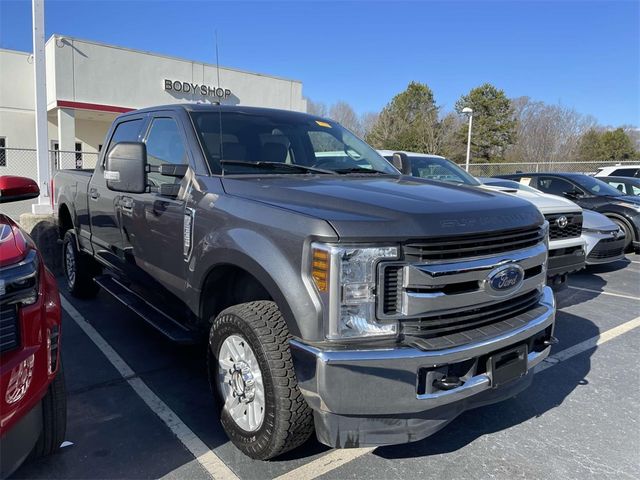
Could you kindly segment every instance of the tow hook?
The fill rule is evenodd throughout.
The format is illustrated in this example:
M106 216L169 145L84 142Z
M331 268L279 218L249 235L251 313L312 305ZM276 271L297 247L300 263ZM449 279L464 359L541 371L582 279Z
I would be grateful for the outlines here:
M549 338L543 341L543 345L545 346L549 346L554 345L559 343L559 341L556 337L552 336L549 337Z
M440 390L451 390L462 386L464 382L458 377L453 376L450 376L434 380L433 385L436 388Z

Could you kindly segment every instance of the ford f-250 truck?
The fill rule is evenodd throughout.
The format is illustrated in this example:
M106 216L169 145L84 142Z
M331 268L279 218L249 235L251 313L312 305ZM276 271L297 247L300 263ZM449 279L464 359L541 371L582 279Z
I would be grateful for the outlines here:
M269 459L303 443L314 430L320 442L337 448L417 441L437 431L465 410L511 397L531 384L533 367L548 355L553 338L555 306L551 290L545 284L549 224L531 203L506 195L404 176L360 139L330 120L301 113L256 108L207 105L174 105L129 112L117 118L106 138L105 147L94 172L63 171L54 176L68 290L75 295L92 296L101 286L172 340L187 343L208 334L208 371L225 431L237 447L252 458Z

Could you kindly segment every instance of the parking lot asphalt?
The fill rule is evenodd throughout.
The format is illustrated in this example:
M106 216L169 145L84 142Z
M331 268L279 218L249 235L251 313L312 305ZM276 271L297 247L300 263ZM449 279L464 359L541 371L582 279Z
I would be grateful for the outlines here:
M14 474L13 478L211 478L263 479L284 476L291 479L394 478L402 479L421 478L640 478L640 391L638 346L640 337L640 255L629 255L627 260L608 266L590 268L570 277L568 286L557 293L558 312L555 335L560 341L535 377L533 385L512 400L466 412L432 437L410 444L372 449L332 450L311 439L305 445L269 463L248 459L229 442L221 428L205 374L204 347L179 347L170 343L103 291L96 300L86 301L65 297L62 356L68 393L68 418L67 441L72 443L51 457L26 464Z

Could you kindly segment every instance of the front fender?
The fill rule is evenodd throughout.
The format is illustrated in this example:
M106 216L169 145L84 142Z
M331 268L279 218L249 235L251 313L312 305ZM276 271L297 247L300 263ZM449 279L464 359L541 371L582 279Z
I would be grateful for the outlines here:
M248 272L259 281L279 307L291 333L295 337L307 340L318 340L323 339L322 311L320 302L311 285L303 272L303 256L307 250L304 241L276 242L258 232L244 228L234 228L222 232L218 231L206 235L195 247L189 263L189 283L187 287L188 304L199 308L197 314L200 319L203 315L201 298L203 286L208 274L217 267L225 265L235 266Z

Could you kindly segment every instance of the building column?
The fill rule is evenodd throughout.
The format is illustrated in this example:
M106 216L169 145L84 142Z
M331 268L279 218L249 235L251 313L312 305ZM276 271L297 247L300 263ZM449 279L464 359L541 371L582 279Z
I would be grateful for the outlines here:
M75 111L72 109L58 108L57 112L58 126L58 139L60 154L60 169L72 169L76 168L75 157L75 144L76 140L75 125Z

